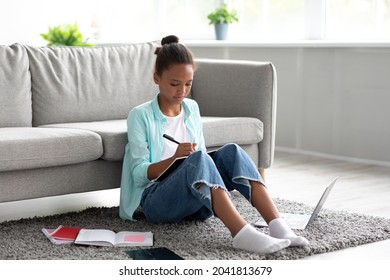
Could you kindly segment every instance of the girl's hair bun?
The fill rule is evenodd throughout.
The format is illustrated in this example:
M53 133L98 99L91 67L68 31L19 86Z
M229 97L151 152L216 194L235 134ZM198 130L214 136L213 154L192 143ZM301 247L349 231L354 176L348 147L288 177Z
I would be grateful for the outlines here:
M193 55L191 51L184 45L179 43L179 38L174 35L170 35L165 37L161 40L161 46L156 47L154 54L157 54L155 65L155 73L160 76L162 75L163 71L169 69L172 65L177 64L187 64L192 65L195 71L195 65Z
M161 46L162 45L173 43L179 43L179 38L177 36L173 35L169 35L169 36L164 37L161 42Z

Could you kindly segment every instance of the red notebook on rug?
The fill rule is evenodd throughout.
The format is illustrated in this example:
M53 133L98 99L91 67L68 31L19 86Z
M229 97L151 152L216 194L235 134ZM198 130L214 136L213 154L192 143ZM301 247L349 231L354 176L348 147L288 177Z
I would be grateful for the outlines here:
M51 233L51 237L55 238L56 239L66 240L70 240L74 241L76 238L81 228L75 227L67 227L60 225L55 231Z
M65 244L74 243L75 240L81 228L75 227L67 227L60 225L58 228L54 229L49 229L43 228L42 231L47 238L54 244Z

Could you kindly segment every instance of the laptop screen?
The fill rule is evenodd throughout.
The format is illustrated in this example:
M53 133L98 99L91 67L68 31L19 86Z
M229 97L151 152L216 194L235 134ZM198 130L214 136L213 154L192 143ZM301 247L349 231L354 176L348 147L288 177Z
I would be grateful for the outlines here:
M312 214L310 219L308 223L311 223L318 215L331 191L336 182L338 178L335 178L325 190L321 197L321 198L318 203L314 210L313 214Z

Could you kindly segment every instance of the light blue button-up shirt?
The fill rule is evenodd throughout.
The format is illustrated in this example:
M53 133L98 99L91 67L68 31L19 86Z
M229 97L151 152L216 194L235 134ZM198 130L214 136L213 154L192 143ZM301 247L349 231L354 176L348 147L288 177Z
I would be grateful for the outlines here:
M154 99L138 106L132 109L127 118L128 136L128 142L125 148L122 173L120 195L120 218L125 219L134 220L133 215L136 209L139 207L142 194L144 190L151 182L147 176L147 172L149 165L160 161L164 147L163 136L165 129L166 119L160 110L158 103L158 94ZM197 143L197 150L202 150L206 151L199 108L196 102L191 99L184 99L182 103L182 107L185 111L185 123L191 142Z

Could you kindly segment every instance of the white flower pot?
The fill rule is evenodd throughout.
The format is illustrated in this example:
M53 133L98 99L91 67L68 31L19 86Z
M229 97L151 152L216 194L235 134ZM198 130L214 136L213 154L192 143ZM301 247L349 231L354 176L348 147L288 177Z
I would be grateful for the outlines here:
M219 40L226 40L228 36L228 24L215 24L215 31L216 39Z

